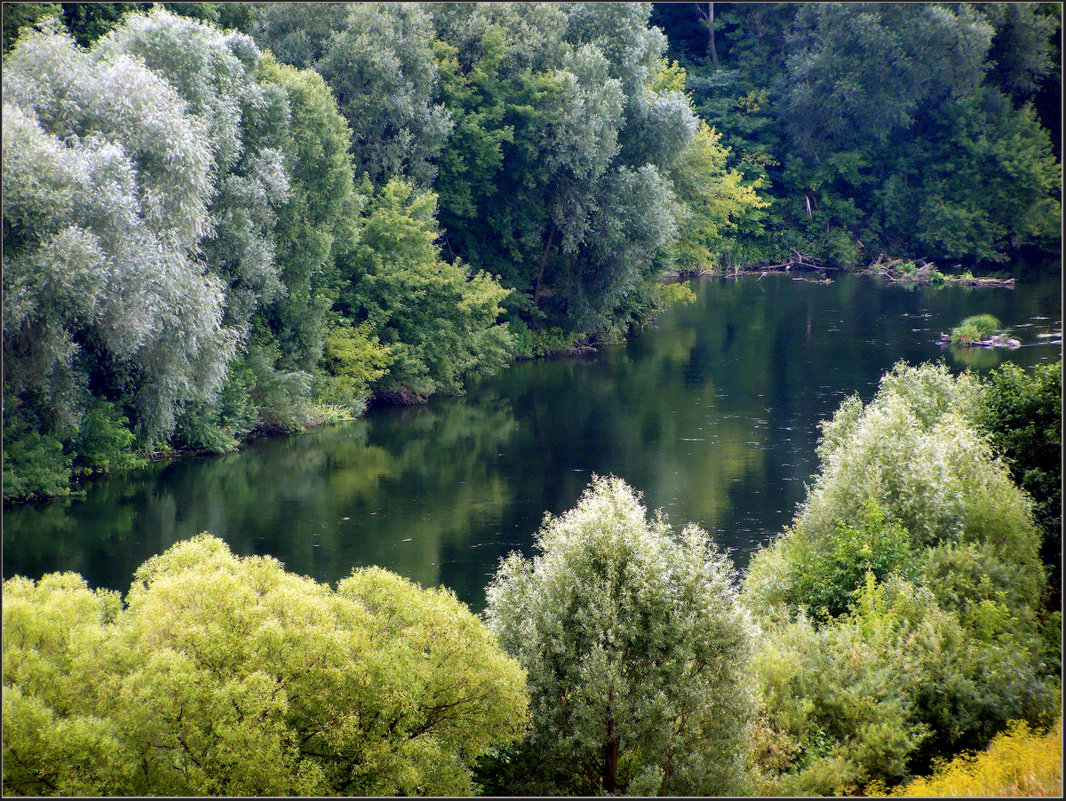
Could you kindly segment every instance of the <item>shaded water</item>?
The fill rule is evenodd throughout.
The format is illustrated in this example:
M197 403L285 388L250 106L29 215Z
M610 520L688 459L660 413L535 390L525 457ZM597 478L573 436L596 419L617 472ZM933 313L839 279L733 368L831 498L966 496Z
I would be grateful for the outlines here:
M76 570L94 586L126 590L138 565L176 542L206 530L223 537L238 554L273 554L292 571L332 583L357 566L379 564L427 586L444 584L477 610L483 606L485 587L500 557L515 548L529 556L533 534L547 511L559 513L572 506L593 473L616 474L644 493L648 508L663 508L676 526L692 521L706 528L742 567L751 551L787 526L814 471L818 425L853 391L868 402L881 375L899 359L914 363L943 358L954 368L987 369L1007 358L1025 366L1059 358L1062 349L1037 335L1061 331L1061 272L1057 268L1012 289L906 288L846 275L828 285L800 282L787 275L704 280L697 287L697 302L671 311L631 341L586 356L522 363L472 386L465 397L435 399L422 407L375 410L356 423L254 442L238 453L157 465L90 484L85 497L5 511L3 577ZM967 315L993 313L1024 343L1018 351L942 351L936 339Z

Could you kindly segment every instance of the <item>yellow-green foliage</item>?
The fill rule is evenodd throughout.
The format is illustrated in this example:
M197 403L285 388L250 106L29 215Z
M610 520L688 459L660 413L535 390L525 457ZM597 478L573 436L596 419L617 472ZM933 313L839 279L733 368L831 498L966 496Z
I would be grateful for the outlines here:
M326 373L319 378L318 387L319 398L324 402L351 407L360 412L370 392L370 385L385 375L392 358L393 348L379 344L377 337L370 333L370 326L365 323L358 326L337 326L330 333L326 341L322 361Z
M995 738L986 751L976 754L964 754L937 769L932 776L917 779L899 790L893 795L915 797L942 796L967 796L972 797L995 796L1062 796L1062 722L1061 717L1055 727L1044 736L1034 732L1023 722L1017 722L1006 732Z
M756 218L757 211L770 205L756 193L761 182L746 183L740 173L726 166L731 151L720 143L721 134L703 123L696 132L692 146L684 153L672 175L676 193L684 203L688 213L680 227L675 247L675 262L680 269L710 269L717 265L719 258L741 221Z
M695 294L688 284L679 282L657 284L657 298L659 307L664 310L674 305L683 305L695 301Z
M470 765L480 754L519 736L526 722L525 679L520 666L503 654L484 625L446 589L426 590L379 567L354 571L334 588L288 572L272 557L238 557L220 540L205 534L177 544L138 569L124 609L116 593L90 590L77 574L49 574L36 583L16 576L3 584L3 782L5 795L454 795L471 793Z

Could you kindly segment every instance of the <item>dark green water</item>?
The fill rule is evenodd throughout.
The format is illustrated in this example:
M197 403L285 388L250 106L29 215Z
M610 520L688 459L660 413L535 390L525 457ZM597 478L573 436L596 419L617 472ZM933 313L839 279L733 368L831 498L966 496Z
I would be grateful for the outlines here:
M697 302L672 311L629 342L583 357L525 362L473 386L462 398L438 398L423 407L375 410L357 423L252 443L239 453L157 465L89 485L86 497L9 510L4 515L3 577L72 569L92 584L125 591L139 564L184 538L206 530L224 538L238 554L272 554L293 571L332 583L355 566L378 564L426 585L446 584L477 610L484 604L484 589L500 557L515 548L530 554L532 538L546 511L560 513L573 505L593 472L618 475L643 492L649 508L662 507L676 526L692 520L705 528L744 565L750 551L787 526L813 472L818 426L851 391L869 401L883 372L899 359L914 363L944 358L955 368L988 369L1006 358L1027 366L1060 357L1061 349L1036 335L1061 330L1061 272L1057 269L1012 289L902 288L848 275L828 285L799 282L786 275L707 280L697 285ZM1016 351L942 352L936 339L967 315L983 312L995 314L1024 344Z

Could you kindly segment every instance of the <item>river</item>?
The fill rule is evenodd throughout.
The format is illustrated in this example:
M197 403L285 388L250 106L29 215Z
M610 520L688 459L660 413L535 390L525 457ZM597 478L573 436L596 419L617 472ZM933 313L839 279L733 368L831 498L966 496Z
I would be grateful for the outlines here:
M427 586L446 585L477 611L484 606L484 590L501 556L514 549L531 554L533 535L546 512L561 513L573 505L593 473L619 475L644 494L649 509L662 508L677 527L691 520L708 530L742 568L751 552L787 526L814 472L818 425L852 391L869 401L882 374L901 358L911 364L943 358L955 369L987 370L1007 358L1025 366L1060 358L1062 348L1037 335L1062 331L1061 270L1058 263L1012 288L906 287L845 274L829 284L802 282L787 274L704 279L695 284L697 301L669 311L631 340L587 355L519 363L500 374L473 382L463 397L434 399L420 407L375 409L355 423L255 441L237 453L154 465L92 483L83 497L4 510L3 577L69 570L82 574L92 586L126 591L136 568L147 558L203 530L221 536L236 553L274 555L292 571L333 583L356 566L381 565ZM937 338L967 315L985 312L996 315L1024 345L1016 350L941 350Z

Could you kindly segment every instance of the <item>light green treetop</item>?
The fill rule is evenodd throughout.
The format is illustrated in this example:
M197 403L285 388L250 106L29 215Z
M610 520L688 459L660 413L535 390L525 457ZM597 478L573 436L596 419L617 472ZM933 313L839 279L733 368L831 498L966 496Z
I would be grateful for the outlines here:
M557 518L547 517L536 539L537 554L529 561L514 553L504 560L489 588L487 619L503 645L528 670L534 726L526 745L529 775L515 777L516 784L543 792L728 794L740 787L749 697L744 673L750 645L747 617L736 605L731 566L702 530L688 525L679 536L672 533L661 515L649 523L639 495L618 478L595 478L574 509Z
M149 560L139 569L121 612L113 594L91 592L77 576L48 576L36 584L17 577L4 584L4 789L28 794L231 795L444 795L470 793L470 763L490 746L514 739L524 728L526 701L522 669L500 651L488 630L448 590L425 590L380 568L356 571L333 588L287 572L274 558L234 556L220 539L203 534Z

